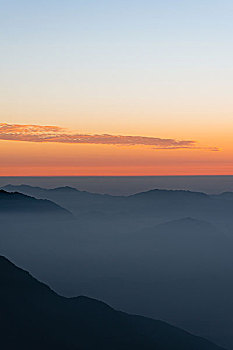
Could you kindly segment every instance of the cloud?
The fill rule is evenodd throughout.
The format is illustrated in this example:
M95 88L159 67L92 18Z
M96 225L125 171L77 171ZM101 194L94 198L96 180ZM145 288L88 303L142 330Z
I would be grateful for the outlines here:
M82 134L76 133L58 126L25 125L13 124L0 123L0 140L24 141L33 142L45 142L79 144L93 144L112 145L133 146L137 145L142 146L148 146L154 149L168 149L172 150L177 149L206 149L214 151L219 150L214 147L198 147L196 141L190 140L178 140L170 138L169 139L153 137L120 135L102 134Z

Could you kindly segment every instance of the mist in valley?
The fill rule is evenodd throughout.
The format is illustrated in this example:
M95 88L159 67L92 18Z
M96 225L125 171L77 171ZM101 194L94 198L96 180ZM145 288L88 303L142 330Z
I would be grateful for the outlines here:
M0 240L1 254L7 257L17 265L31 272L33 276L47 284L59 294L67 297L83 295L105 301L117 309L166 321L174 325L211 340L229 349L233 349L232 319L233 309L232 297L233 293L233 233L231 229L233 222L233 201L230 194L214 196L197 192L181 191L153 190L129 196L116 196L95 194L68 187L49 189L10 185L3 187L3 191L11 194L18 192L25 196L20 203L21 210L1 210L1 229ZM28 197L46 201L47 209L43 211L39 208L28 210L28 204L24 209L24 202Z

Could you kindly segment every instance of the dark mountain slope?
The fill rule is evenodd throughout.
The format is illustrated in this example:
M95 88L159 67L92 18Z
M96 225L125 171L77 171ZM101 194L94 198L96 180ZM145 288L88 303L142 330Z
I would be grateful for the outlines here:
M137 304L142 306L139 312L153 317L155 313L161 318L197 334L201 334L210 340L232 347L233 342L232 331L232 316L233 310L232 301L233 283L231 278L233 271L233 261L232 254L233 246L232 241L214 226L207 222L190 218L175 220L129 234L127 239L131 238L130 256L132 261L141 261L145 266L139 279L143 280L143 274L147 274L147 279L144 279L145 293L153 300L149 302L142 299L137 298ZM125 247L125 254L129 254ZM129 247L129 243L124 245Z
M52 202L48 200L37 199L17 192L7 192L3 190L0 190L0 215L7 214L31 215L33 214L38 215L56 215L61 218L63 217L70 218L73 216L67 210Z
M52 349L73 350L110 349L114 350L143 349L170 350L220 350L221 348L201 338L192 335L162 322L137 316L133 316L116 311L104 303L84 297L73 298L69 299L59 296L45 285L37 281L28 273L18 268L3 257L0 257L0 276L1 280L0 289L0 319L1 347L5 350L26 349Z
M113 209L118 210L118 197L114 197L109 195L91 193L84 191L80 191L74 188L68 186L50 189L43 188L30 186L26 185L8 185L3 187L3 189L10 192L17 191L24 194L33 196L39 199L47 199L53 201L58 204L75 213L83 213L95 211L111 211L113 207Z

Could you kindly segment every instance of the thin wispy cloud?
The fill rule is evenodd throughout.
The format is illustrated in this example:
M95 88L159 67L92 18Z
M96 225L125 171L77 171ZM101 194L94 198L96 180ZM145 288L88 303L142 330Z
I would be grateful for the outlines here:
M139 136L118 135L106 134L81 134L56 126L28 125L10 124L0 123L0 140L16 141L39 142L67 143L74 144L92 144L132 146L148 146L154 149L166 149L170 150L179 149L207 149L213 151L217 151L218 149L214 147L199 147L196 141L192 140L178 140L171 138L167 139L163 138Z

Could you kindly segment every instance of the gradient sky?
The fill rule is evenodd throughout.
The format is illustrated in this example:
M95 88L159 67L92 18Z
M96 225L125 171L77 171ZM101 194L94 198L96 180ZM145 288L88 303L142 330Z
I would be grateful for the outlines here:
M233 97L233 44L233 0L201 0L193 1L185 0L141 1L137 0L103 1L74 0L0 1L0 114L0 175L120 175L233 174ZM52 125L59 127L54 132L43 127ZM29 125L41 126L40 133Z

